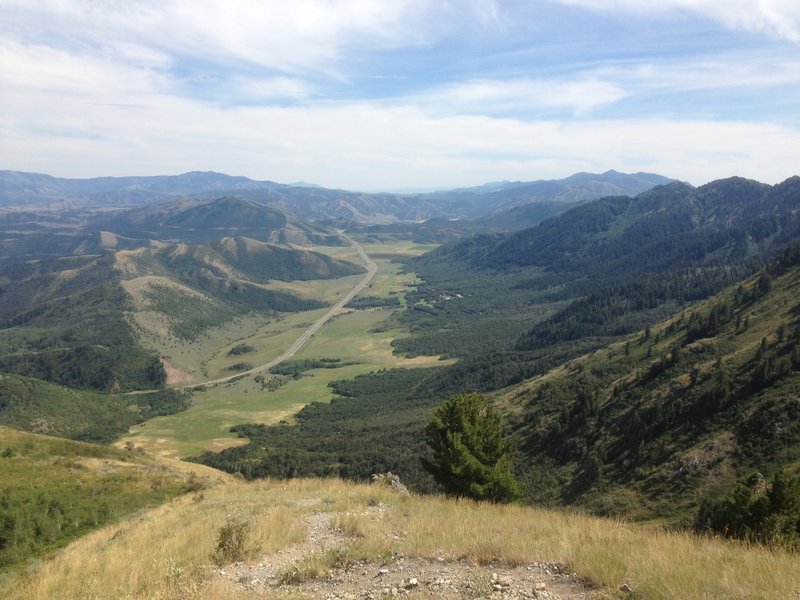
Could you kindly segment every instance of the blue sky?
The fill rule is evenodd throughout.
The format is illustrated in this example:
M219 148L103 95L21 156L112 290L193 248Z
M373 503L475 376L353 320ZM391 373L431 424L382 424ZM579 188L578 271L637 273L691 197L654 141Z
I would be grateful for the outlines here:
M454 188L489 181L558 178L579 171L652 171L698 184L735 174L774 183L800 172L800 1L796 0L280 0L0 0L0 169L42 172L64 177L175 174L191 170L211 170L282 182L303 180L352 190Z

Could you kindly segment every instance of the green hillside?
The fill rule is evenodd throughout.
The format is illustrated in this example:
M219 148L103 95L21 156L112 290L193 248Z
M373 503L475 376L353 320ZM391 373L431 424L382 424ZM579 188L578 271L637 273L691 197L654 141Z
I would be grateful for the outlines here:
M797 401L800 390L800 253L792 248L765 271L640 332L525 381L517 363L504 363L502 353L469 357L456 364L431 370L387 371L331 384L340 397L329 404L311 404L299 413L295 424L244 425L234 428L251 443L200 457L203 463L250 477L338 476L366 480L375 471L390 469L419 492L436 489L429 476L421 469L419 459L427 450L422 432L434 408L451 394L474 390L492 391L515 377L523 381L494 394L516 449L516 471L525 485L527 501L552 505L581 505L596 513L691 525L704 499L721 499L742 478L757 469L768 477L786 467L791 474L800 460L800 422ZM529 353L530 369L544 366Z
M120 286L113 254L35 261L9 260L0 264L0 278L3 282L0 297L0 371L11 372L43 379L72 387L111 391L154 388L163 385L165 376L157 356L139 346L132 328L125 316L125 311L130 309L130 300Z
M660 323L504 392L497 401L510 413L510 424L520 452L519 469L527 481L530 500L548 503L580 503L599 513L683 521L693 518L703 498L717 498L729 491L738 478L757 470L769 476L786 467L793 471L800 467L800 335L800 253L796 246L762 273Z
M136 395L103 394L89 390L77 390L35 379L11 374L0 374L0 424L22 430L72 439L100 443L109 443L131 426L156 416L175 413L188 407L190 402L189 398L185 393L167 389Z
M177 240L196 243L215 240L224 237L239 236L282 244L293 243L299 244L346 245L345 241L338 235L323 227L307 222L285 211L237 197L216 197L211 199L180 198L144 207L107 215L99 214L89 220L88 231L108 231L124 236L142 239Z
M229 276L233 273L261 282L273 279L287 281L335 278L362 273L363 267L348 262L334 259L321 253L279 246L247 238L224 238L201 245L171 247L153 252L153 256L162 266L166 272L181 276L188 275L204 268L217 276Z
M238 317L253 313L272 315L322 308L325 303L263 286L271 279L287 280L332 279L362 273L363 267L315 252L274 245L247 238L224 238L204 244L178 244L154 249L144 248L114 251L102 250L97 254L32 259L11 255L0 262L0 371L17 373L73 387L112 392L162 387L166 378L158 356L143 348L131 323L134 314L146 308L167 320L172 334L190 341L209 328L222 325Z
M142 508L155 506L180 494L205 487L209 481L206 476L201 478L134 452L26 433L0 427L0 563L0 588L9 568L23 563L34 557L41 557L96 528L115 522Z

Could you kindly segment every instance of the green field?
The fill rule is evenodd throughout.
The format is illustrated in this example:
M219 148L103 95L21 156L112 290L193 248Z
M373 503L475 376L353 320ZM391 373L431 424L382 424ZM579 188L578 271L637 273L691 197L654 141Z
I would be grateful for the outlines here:
M423 366L443 363L436 357L403 358L392 353L391 340L406 336L405 330L385 327L393 312L390 308L346 311L332 319L293 358L340 359L345 364L337 368L311 370L296 379L265 374L252 375L194 393L192 407L178 415L156 418L132 428L129 435L120 441L120 445L130 441L149 450L175 457L195 455L205 450L219 450L245 441L234 437L228 431L232 425L251 422L274 423L283 419L290 420L297 411L310 402L329 401L332 395L327 383L384 368ZM229 367L241 363L256 367L280 355L304 330L324 313L323 309L315 311L285 315L279 320L251 317L239 320L230 327L215 329L193 343L179 344L173 341L172 346L160 349L177 372L183 372L188 383L224 377L236 373ZM378 260L379 272L359 296L400 297L414 284L416 277L413 273L399 273L401 265L384 258ZM276 282L269 285L291 286L294 292L302 288L307 296L333 302L347 291L358 278L349 277L344 279L285 284ZM368 251L380 255L424 252L417 244L370 245ZM354 251L349 248L316 248L341 258ZM240 354L230 355L231 348L244 343L253 349Z

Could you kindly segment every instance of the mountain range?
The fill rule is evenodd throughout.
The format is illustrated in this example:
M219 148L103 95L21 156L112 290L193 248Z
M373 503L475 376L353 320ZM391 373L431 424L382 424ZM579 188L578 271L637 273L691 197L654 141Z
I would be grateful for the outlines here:
M208 199L230 196L264 203L307 220L319 221L338 220L361 222L418 221L437 217L472 219L530 203L553 202L564 206L609 195L634 195L654 186L670 182L666 177L647 173L625 174L611 171L601 174L580 173L560 180L497 183L471 188L420 194L367 193L328 189L317 186L301 187L226 175L212 172L192 172L175 176L99 178L91 179L64 179L38 174L0 170L0 206L68 208L138 206L147 205L178 197Z

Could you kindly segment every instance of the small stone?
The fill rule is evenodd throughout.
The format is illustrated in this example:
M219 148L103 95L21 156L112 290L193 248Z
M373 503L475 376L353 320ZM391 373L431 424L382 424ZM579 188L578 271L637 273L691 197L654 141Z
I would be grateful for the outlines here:
M491 577L491 581L494 582L498 580L498 575L495 571L495 573L492 573Z
M628 584L623 584L619 586L619 590L626 593L630 593L633 591L632 590Z
M418 586L418 582L417 578L411 578L405 587L408 589L414 588Z
M389 573L389 570L385 568L381 568L378 572L379 575L385 575Z
M546 590L546 584L543 582L536 582L534 588L537 591L541 591Z
M225 576L226 574L225 570L221 569L220 568L219 573L220 575Z

